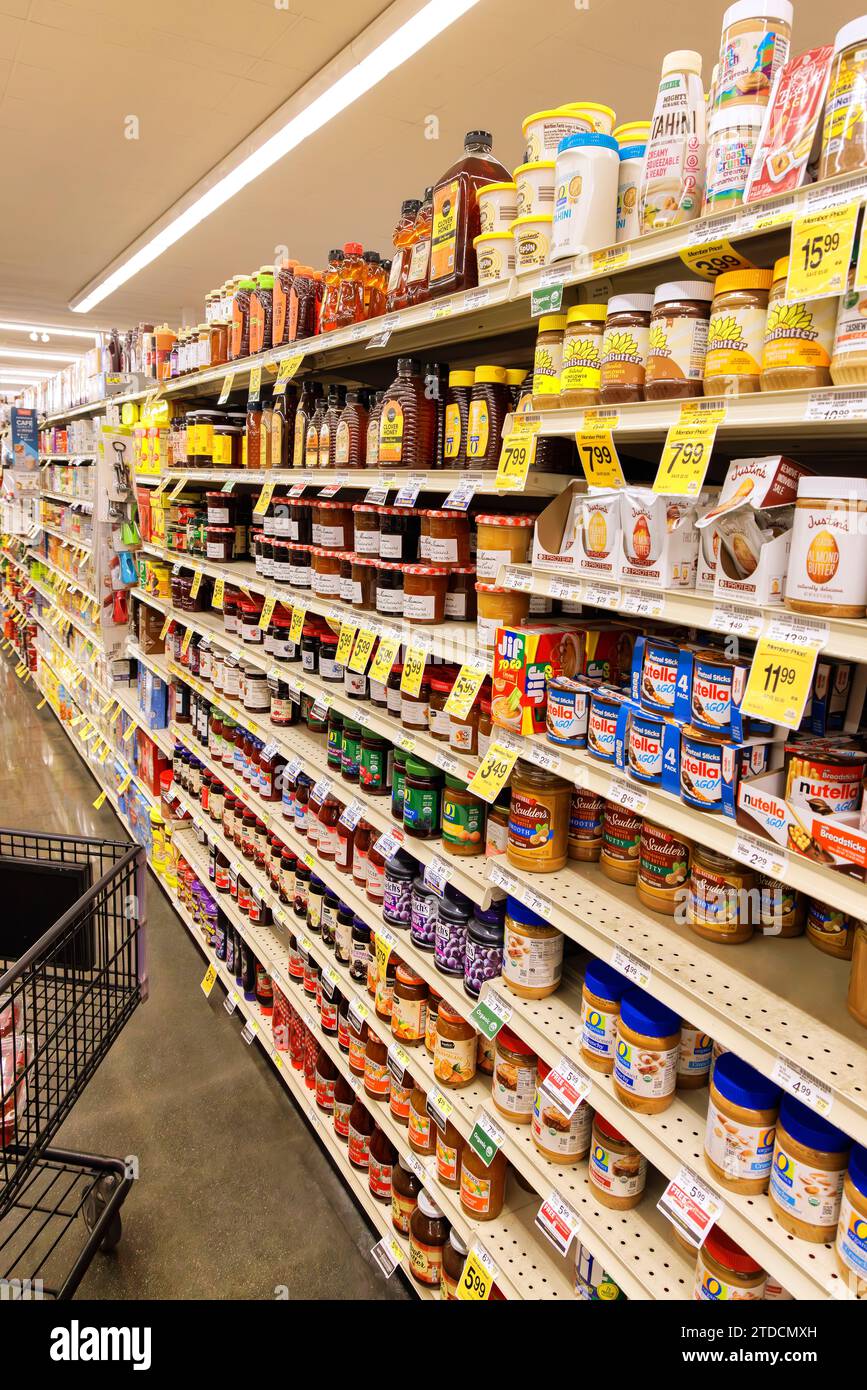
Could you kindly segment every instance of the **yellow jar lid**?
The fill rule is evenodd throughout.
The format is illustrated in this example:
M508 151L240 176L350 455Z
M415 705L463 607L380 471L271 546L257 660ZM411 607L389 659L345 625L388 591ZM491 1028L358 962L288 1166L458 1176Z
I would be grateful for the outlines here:
M541 120L546 120L564 114L565 108L555 108L541 111L531 114L525 117L522 122L522 133L526 134L527 127L534 122Z
M480 243L492 239L504 239L502 238L512 239L512 234L509 230L505 232L488 232L482 233L473 239L473 245L474 247Z
M541 222L553 223L553 214L534 214L532 215L523 215L514 220L510 225L511 229L532 223Z
M505 368L498 366L481 366L476 368L474 375L474 384L496 384L505 385L507 381L507 374Z
M555 161L534 161L532 162L522 163L513 170L513 178L517 179L517 176L528 171L540 169L555 169Z
M496 182L480 187L477 191L477 196L498 191L512 191L516 189L514 182Z
M789 256L785 256L776 261L773 268L773 281L783 278L787 278L789 265Z
M728 272L718 276L714 284L714 296L738 289L770 289L775 274L769 269L754 268Z
M550 331L564 331L567 323L567 315L563 314L542 315L539 320L539 333Z
M620 143L629 144L640 143L635 136L649 134L651 126L651 121L634 121L620 124L612 132L614 138Z
M607 105L593 102L578 102L574 103L569 103L557 108L558 113L566 113L574 111L590 111L603 113L610 117L613 125L616 114L613 108Z
M583 321L604 322L607 315L607 306L602 304L585 303L571 306L567 313L567 324L570 324Z
M507 369L506 375L507 377L507 384L511 386L522 386L527 374L527 370L519 368L517 369Z
M474 383L475 376L472 370L466 371L456 370L449 372L448 379L448 385L451 387L471 387Z

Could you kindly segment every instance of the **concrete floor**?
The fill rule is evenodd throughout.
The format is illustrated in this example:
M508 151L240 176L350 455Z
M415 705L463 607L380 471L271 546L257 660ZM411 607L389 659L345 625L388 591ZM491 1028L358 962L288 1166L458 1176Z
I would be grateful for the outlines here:
M117 1156L138 1155L141 1175L125 1202L123 1239L114 1255L97 1254L77 1296L98 1299L267 1299L284 1285L291 1299L400 1299L410 1297L398 1274L386 1282L368 1257L378 1237L351 1197L260 1048L241 1041L239 1016L226 1015L219 985L207 1000L200 989L205 960L151 877L149 921L150 1000L137 1011L59 1134L58 1144ZM6 660L0 662L0 825L126 840L128 836L107 803L97 812L92 804L99 790L47 706L37 712L38 692L18 681Z

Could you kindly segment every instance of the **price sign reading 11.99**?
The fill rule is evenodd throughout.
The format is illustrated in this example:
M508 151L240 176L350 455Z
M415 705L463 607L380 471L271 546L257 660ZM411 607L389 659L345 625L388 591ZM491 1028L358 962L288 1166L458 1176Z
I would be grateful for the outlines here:
M791 728L799 727L812 685L817 656L816 649L796 645L768 637L762 637L757 644L745 693L742 702L742 712L758 719Z

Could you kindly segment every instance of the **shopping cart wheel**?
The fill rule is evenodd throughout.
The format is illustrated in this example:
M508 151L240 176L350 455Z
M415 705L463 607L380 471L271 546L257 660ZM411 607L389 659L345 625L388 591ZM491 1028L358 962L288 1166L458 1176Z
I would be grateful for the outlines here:
M118 1180L114 1174L106 1174L93 1184L84 1202L82 1213L88 1231L92 1232L100 1219L115 1189ZM104 1252L109 1252L115 1249L120 1241L122 1233L122 1223L119 1210L113 1215L102 1237L99 1248Z

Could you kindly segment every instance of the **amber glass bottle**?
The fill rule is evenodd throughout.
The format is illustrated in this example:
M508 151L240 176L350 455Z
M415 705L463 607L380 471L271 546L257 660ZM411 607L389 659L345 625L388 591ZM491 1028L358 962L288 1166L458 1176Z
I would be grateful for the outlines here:
M389 313L404 307L406 300L406 283L410 260L410 250L416 215L420 207L418 199L409 199L402 202L400 218L393 235L394 254L392 260L387 295L386 308Z
M337 430L343 408L343 388L332 386L329 391L327 403L319 433L318 464L320 468L334 468Z
M492 182L511 182L511 174L492 154L492 136L485 131L471 131L466 136L463 156L446 171L434 188L433 201L429 287L431 298L476 286L478 282L476 258L473 241L480 232L480 217L477 198L478 188Z
M429 297L428 278L429 271L433 209L433 187L425 189L424 199L416 215L409 247L409 261L407 273L405 303L409 305L426 301Z
M379 450L379 434L383 404L386 392L375 392L369 415L367 430L367 441L365 467L377 467L380 461Z
M293 435L297 399L294 385L289 383L284 392L274 397L271 425L271 468L288 468L290 464L290 446Z
M319 468L319 439L325 415L326 405L325 400L320 398L307 426L303 466L309 469Z

